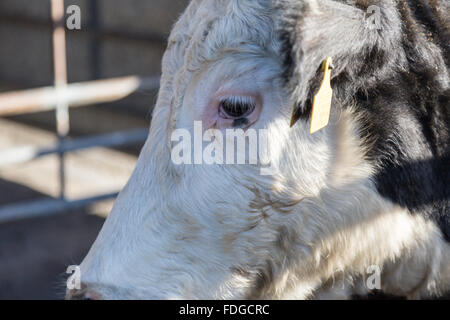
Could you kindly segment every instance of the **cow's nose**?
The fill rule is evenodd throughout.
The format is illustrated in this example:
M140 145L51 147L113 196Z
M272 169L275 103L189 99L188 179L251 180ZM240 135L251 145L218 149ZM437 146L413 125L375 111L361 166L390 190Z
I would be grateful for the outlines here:
M101 300L101 296L97 293L86 286L82 284L81 289L71 289L67 291L66 295L66 299L69 300Z

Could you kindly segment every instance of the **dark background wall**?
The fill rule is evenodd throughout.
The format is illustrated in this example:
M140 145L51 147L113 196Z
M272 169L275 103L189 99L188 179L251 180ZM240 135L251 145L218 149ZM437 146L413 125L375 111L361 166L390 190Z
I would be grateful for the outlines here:
M66 30L67 44L68 79L70 83L132 75L150 76L159 75L161 59L171 27L187 4L189 0L65 0L65 7L75 3L81 10L81 30ZM0 299L52 299L64 297L67 265L80 263L96 237L112 204L110 201L56 215L0 224ZM0 0L0 93L9 91L49 86L53 85L52 46L50 12L50 0ZM68 196L79 197L83 194L120 189L129 177L142 143L120 151L96 149L67 155L67 172ZM120 101L70 109L71 137L150 126L150 112L156 99L157 90L137 92ZM58 163L55 156L49 156L29 163L0 169L0 206L46 198L53 198L58 191L57 174ZM55 129L54 111L0 118L0 149L32 144L46 145L53 140Z

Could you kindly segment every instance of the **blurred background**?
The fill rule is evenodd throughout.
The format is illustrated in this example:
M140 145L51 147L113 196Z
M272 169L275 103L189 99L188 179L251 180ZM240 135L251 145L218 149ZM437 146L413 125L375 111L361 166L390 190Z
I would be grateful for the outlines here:
M116 194L126 182L133 169L151 122L151 111L156 99L161 60L171 27L187 4L189 0L0 0L0 299L56 299L64 296L67 267L72 264L79 264L97 235L111 207ZM72 4L80 9L80 29L69 29L66 24L76 11L66 12Z

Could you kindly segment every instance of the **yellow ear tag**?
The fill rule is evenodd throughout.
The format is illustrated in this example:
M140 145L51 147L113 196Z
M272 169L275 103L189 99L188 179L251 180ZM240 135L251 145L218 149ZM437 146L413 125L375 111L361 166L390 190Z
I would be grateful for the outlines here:
M330 115L332 98L331 77L331 70L330 66L333 60L329 57L323 61L322 66L322 70L324 74L321 86L318 92L315 96L313 102L311 118L310 129L310 134L314 133L327 126L329 121Z

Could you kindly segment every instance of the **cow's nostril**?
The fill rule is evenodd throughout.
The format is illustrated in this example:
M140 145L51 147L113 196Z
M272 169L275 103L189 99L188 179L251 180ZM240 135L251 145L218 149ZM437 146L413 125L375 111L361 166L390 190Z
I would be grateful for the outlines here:
M74 294L68 299L73 300L90 300L90 298L86 297L87 296L83 293L77 293L75 294Z
M99 298L97 298L97 294L94 294L90 292L85 292L81 290L76 290L80 292L69 292L67 295L67 299L70 300L99 300Z

